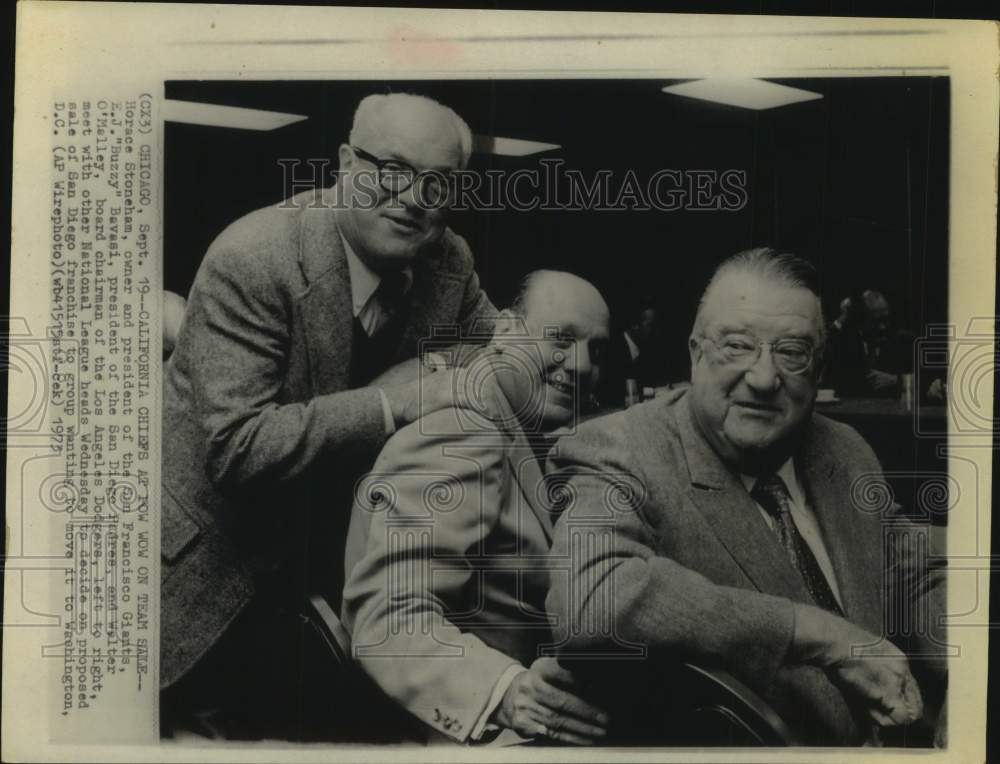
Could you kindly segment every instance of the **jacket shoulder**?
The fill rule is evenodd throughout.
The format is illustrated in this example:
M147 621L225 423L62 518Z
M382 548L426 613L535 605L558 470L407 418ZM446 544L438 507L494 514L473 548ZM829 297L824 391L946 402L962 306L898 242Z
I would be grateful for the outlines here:
M833 461L845 465L881 469L879 462L873 450L860 433L849 425L814 412L812 416L810 437L817 449Z
M211 244L205 256L205 262L220 268L238 268L245 276L262 271L273 274L294 267L298 260L301 224L301 205L285 206L278 204L255 210L239 218L224 229Z
M437 271L466 277L474 271L474 259L470 247L464 238L447 227L441 241L441 246L437 248L435 252L430 259Z

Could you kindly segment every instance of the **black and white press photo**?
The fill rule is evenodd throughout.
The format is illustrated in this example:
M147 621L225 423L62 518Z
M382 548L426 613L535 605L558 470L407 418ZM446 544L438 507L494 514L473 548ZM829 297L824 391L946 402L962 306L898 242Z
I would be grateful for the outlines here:
M984 748L995 374L996 148L1000 111L995 27L975 21L145 4L23 2L19 23L36 34L18 50L9 378L3 670L3 755L12 760L397 761L823 759L983 760Z
M948 640L937 615L946 612L940 546L948 525L949 484L942 454L947 378L920 350L948 318L949 80L943 76L728 81L635 79L309 82L167 82L166 102L191 120L166 124L164 275L176 323L164 371L161 734L175 737L536 745L944 745ZM916 437L917 418L937 437Z

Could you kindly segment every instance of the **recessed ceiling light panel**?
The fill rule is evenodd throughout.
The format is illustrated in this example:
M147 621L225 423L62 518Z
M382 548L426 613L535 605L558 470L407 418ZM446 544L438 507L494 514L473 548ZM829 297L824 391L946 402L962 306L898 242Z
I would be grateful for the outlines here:
M161 104L161 115L165 121L238 129L262 131L274 130L307 119L308 116L270 111L168 99Z
M557 144L518 139L483 135L474 135L473 150L479 153L487 153L502 156L509 156L520 157L560 148L562 147Z
M663 87L664 92L712 102L756 110L765 110L796 103L814 100L822 98L822 94L758 79L746 78L710 78Z

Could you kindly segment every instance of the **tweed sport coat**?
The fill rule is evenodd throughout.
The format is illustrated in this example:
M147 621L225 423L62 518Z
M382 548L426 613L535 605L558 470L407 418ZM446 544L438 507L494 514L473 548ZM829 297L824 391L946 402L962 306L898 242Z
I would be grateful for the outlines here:
M770 702L802 741L811 744L840 745L861 743L871 729L858 721L841 692L819 668L788 665L784 660L793 635L793 602L813 604L803 582L737 476L718 457L697 429L684 392L586 423L577 434L559 439L550 469L554 481L567 483L570 500L554 530L552 570L567 569L567 576L552 575L547 610L564 625L604 624L608 629L561 633L566 651L606 650L631 643L669 660L695 662L728 670ZM880 465L868 445L852 428L814 413L797 453L797 469L824 536L841 593L846 618L874 634L883 635L883 616L894 603L920 601L932 615L945 613L943 571L928 572L914 551L920 544L884 544L890 530L926 535L927 530L858 500L858 488L868 485L868 498L885 496ZM585 545L580 530L591 526L615 529L612 542ZM944 641L943 629L927 635L919 648L940 654ZM615 492L613 483L628 487Z
M531 666L540 645L551 642L550 622L543 608L548 585L547 566L552 527L541 467L499 386L491 379L482 395L489 418L458 409L440 410L400 430L387 442L353 507L346 556L347 582L344 592L343 622L351 636L353 656L385 692L427 725L425 742L443 739L466 743L500 678L513 665Z
M310 190L285 203L252 212L229 226L211 245L195 278L177 344L164 373L161 550L161 687L177 681L217 641L259 588L289 555L298 554L313 498L338 495L331 485L340 469L370 463L387 437L379 394L373 387L348 390L351 364L353 313L348 265L338 228L335 189L325 189L319 206ZM470 251L463 239L447 229L441 242L415 260L408 317L390 364L417 355L419 342L436 325L459 325L463 332L479 331L495 310L479 285ZM344 513L344 529L350 502L326 511Z

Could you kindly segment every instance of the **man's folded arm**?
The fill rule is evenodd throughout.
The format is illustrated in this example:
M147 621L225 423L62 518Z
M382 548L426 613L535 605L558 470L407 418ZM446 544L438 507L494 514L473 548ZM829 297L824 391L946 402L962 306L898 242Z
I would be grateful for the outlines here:
M458 741L466 742L474 731L481 734L492 711L490 701L498 684L519 662L449 621L449 613L460 612L474 619L480 581L468 557L481 555L480 546L498 519L503 449L497 435L463 435L454 410L443 410L422 419L420 424L405 428L387 443L368 480L383 485L392 499L384 505L354 508L352 523L370 522L364 555L348 574L343 607L344 623L351 635L353 656L386 693L427 724ZM460 497L454 507L436 509L434 497ZM453 435L428 435L449 430Z
M198 415L208 431L208 475L220 489L246 487L258 479L278 481L294 477L321 458L334 456L344 449L374 454L387 436L381 392L371 387L323 395L301 403L278 404L292 340L288 335L290 305L263 269L268 261L253 257L254 266L241 265L240 253L214 246L206 257L186 315L190 380L199 406Z

